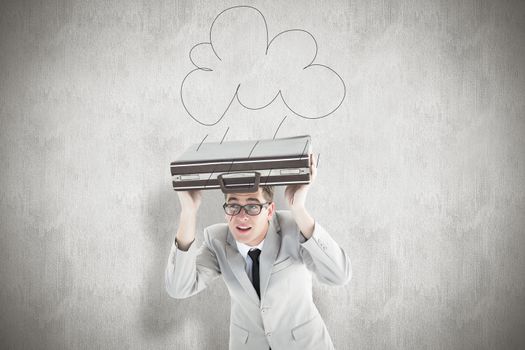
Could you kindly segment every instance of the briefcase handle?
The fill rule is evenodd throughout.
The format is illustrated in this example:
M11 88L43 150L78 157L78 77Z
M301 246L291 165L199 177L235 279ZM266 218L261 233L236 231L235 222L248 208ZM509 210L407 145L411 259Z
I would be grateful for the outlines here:
M223 193L248 193L257 192L259 186L261 173L255 171L253 172L242 172L226 173L218 175L217 178L220 186ZM243 175L250 174L254 174L254 180L253 185L248 187L246 186L239 186L235 187L234 185L227 186L224 182L225 178L236 178L236 174L238 179L239 177L246 178L246 176L238 176L242 174Z

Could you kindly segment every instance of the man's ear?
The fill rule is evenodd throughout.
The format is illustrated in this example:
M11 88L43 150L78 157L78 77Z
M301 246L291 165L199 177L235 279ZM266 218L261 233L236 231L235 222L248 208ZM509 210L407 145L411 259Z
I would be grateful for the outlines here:
M268 220L271 220L273 217L275 210L275 202L273 202L267 207L268 209Z

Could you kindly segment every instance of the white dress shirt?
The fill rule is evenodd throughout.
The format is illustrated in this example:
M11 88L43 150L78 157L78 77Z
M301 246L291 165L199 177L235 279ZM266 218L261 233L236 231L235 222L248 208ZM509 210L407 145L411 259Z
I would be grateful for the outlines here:
M245 270L250 280L253 284L252 277L252 268L253 262L251 258L248 254L249 251L252 250L256 249L260 249L262 254L262 248L264 243L264 239L256 246L250 246L240 242L236 241L236 243L238 250L243 257L245 261Z

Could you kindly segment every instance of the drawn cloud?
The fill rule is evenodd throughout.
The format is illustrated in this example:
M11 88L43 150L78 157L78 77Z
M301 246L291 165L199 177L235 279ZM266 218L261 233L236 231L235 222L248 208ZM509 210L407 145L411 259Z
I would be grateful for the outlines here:
M217 124L226 114L235 99L246 109L263 109L279 98L293 114L303 118L316 119L326 117L339 108L346 95L346 88L342 79L333 69L321 64L314 64L318 49L317 41L309 32L299 29L285 30L269 40L266 20L260 11L250 6L236 6L222 11L214 20L210 29L209 42L198 43L190 51L189 56L191 61L196 68L188 73L182 81L180 94L184 108L193 119L202 125L211 126Z

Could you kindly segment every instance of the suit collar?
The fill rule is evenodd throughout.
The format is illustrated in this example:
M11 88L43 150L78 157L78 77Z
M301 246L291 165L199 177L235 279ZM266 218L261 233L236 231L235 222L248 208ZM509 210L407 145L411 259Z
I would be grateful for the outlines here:
M249 251L253 249L260 249L262 252L265 240L264 238L259 244L259 245L252 247L245 244L237 241L235 242L237 247L237 249L243 258L246 259L247 256Z
M245 260L239 252L237 247L236 242L228 227L227 241L226 250L226 255L228 263L233 273L251 300L259 306L259 298L246 272L245 267Z

